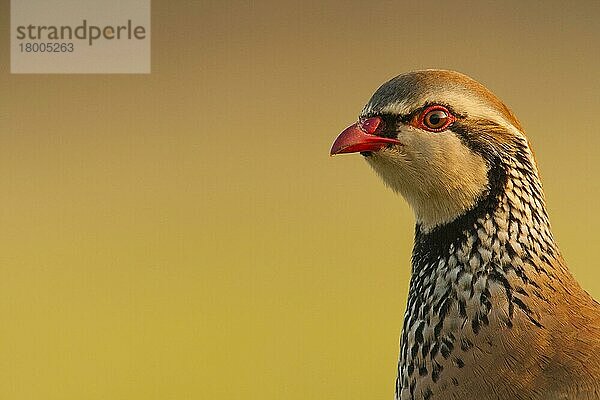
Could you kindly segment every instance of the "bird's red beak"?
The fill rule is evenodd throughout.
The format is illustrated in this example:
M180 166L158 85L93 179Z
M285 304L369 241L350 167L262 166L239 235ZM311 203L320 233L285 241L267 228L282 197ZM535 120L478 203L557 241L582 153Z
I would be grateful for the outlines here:
M330 151L330 155L368 151L377 151L390 144L401 144L397 139L388 138L374 135L383 124L382 118L377 117L373 117L354 124L345 129L335 140Z

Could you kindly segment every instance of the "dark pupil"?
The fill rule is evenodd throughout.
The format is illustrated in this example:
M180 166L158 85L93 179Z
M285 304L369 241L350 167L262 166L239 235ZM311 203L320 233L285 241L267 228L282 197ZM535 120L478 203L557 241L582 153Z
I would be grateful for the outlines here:
M442 113L438 111L439 112L434 112L430 114L429 121L430 125L435 126L437 126L441 121L441 120L443 117Z

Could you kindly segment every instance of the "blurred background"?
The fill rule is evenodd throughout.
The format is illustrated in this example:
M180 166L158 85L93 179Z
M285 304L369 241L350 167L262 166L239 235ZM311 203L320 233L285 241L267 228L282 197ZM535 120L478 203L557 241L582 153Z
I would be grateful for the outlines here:
M414 217L402 199L387 190L359 155L328 157L329 148L336 135L354 120L375 89L391 77L410 70L435 67L460 70L485 84L509 105L520 118L535 148L556 238L574 274L596 298L600 298L600 266L597 261L600 182L598 111L600 107L600 1L488 2L316 2L153 1L152 9L152 73L148 75L9 75L9 2L0 5L2 32L0 82L0 399L17 399L390 399L393 395L399 335L406 296Z

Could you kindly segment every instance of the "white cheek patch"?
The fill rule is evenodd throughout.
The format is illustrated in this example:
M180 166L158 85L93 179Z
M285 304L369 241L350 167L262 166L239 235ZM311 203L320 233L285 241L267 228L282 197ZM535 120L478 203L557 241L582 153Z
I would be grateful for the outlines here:
M374 153L367 160L388 186L402 195L413 208L417 220L425 230L449 222L473 207L482 194L488 187L488 166L483 158L466 147L453 132L432 133L405 126L397 137L405 145L399 148L385 149Z

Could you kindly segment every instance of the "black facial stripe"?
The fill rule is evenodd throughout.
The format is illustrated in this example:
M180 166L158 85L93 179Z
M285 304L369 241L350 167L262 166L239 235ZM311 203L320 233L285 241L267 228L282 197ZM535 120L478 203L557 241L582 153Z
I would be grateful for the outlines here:
M443 102L435 101L429 101L407 114L398 114L384 113L374 110L368 113L360 115L360 119L364 119L368 118L377 117L381 118L384 123L384 129L380 132L378 132L378 136L393 138L397 138L397 129L399 124L407 124L429 107L437 105L445 107L448 111L458 119L462 119L466 118L466 115L458 113L449 105Z
M450 131L458 136L463 144L486 160L489 167L488 174L488 189L480 198L474 207L451 222L435 228L427 234L421 233L421 227L417 225L416 230L415 245L413 253L414 265L424 265L447 253L451 244L457 244L465 239L465 231L472 227L479 218L485 218L486 214L492 214L498 205L500 197L504 194L507 183L509 165L515 160L519 162L523 169L521 173L525 176L531 176L535 168L530 157L527 143L524 138L516 137L502 126L492 121L486 120L470 120L465 118L456 121L450 126ZM535 213L534 217L540 220L546 216ZM536 190L536 185L531 185L531 190ZM541 197L541 188L537 194Z
M482 156L488 163L492 163L499 158L498 140L494 137L500 137L504 135L509 135L506 131L504 127L490 120L472 120L465 118L461 119L457 119L449 128L450 131L456 134L463 144L474 152Z

